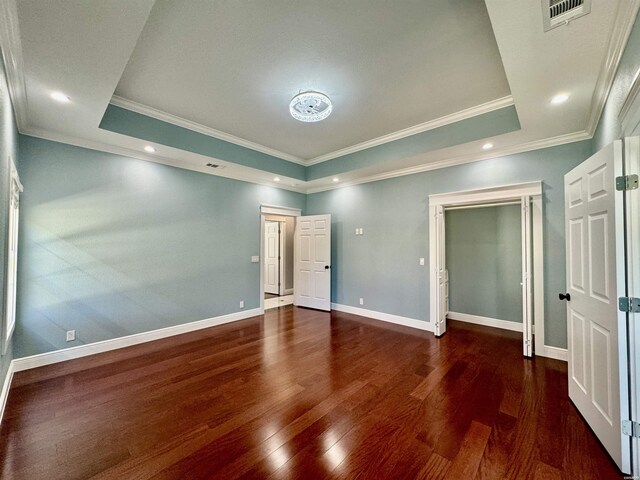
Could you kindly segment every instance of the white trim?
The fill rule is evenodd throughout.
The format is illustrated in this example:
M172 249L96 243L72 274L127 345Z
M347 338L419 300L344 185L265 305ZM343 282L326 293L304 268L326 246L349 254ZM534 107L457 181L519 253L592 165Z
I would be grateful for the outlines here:
M27 92L24 71L24 64L21 43L16 0L0 0L0 45L6 73L9 92L13 106L18 129L21 133L27 126Z
M449 319L490 327L503 329L512 331L521 332L523 331L523 327L522 323L491 318L477 315L454 312L448 312L447 317Z
M227 133L186 119L122 97L114 95L110 102L112 105L168 123L199 133L263 153L291 162L302 165L306 164L305 160L298 157Z
M14 361L11 361L8 368L2 387L0 394L0 426L2 421L4 412L8 399L9 392L14 372Z
M240 311L225 315L140 333L55 351L16 359L12 361L15 373L21 371L105 352L165 338L224 324L233 322L260 315L258 308L244 311Z
M444 126L458 122L510 106L514 104L513 96L509 95L504 97L494 100L457 112L379 137L307 160L305 164L309 166L380 145Z
M294 288L288 288L290 289L285 289L284 292L285 297L287 295L292 295L294 292Z
M352 180L346 179L338 184L333 183L317 187L311 187L306 189L307 194L322 192L355 185L374 182L438 169L502 157L576 142L590 139L593 137L585 131L572 133L529 142L503 148L495 149L489 153L473 153L452 158L423 164L359 178Z
M433 331L433 327L432 323L425 321L376 311L359 308L341 304L331 303L332 310L348 313L386 322L405 326L431 332Z
M615 78L619 64L625 49L630 34L633 28L640 6L640 0L625 0L620 2L616 16L607 51L602 63L592 98L590 115L586 130L591 137L595 132Z
M533 311L534 345L534 352L544 352L545 332L545 312L544 297L540 295L536 295L535 292L542 292L544 288L544 257L543 253L544 237L543 206L542 196L533 196L531 201L533 230L532 228L533 278Z
M296 217L301 216L301 209L290 207L279 206L264 204L260 204L260 213L264 215L274 215L291 216Z
M429 195L429 204L433 206L438 205L448 206L471 205L478 205L489 202L495 203L500 200L507 201L518 201L519 204L522 196L533 196L542 194L542 181L534 181L521 183L501 185L477 189L473 189Z
M551 346L545 345L543 352L536 352L537 355L567 362L568 360L568 351L566 348L562 348Z

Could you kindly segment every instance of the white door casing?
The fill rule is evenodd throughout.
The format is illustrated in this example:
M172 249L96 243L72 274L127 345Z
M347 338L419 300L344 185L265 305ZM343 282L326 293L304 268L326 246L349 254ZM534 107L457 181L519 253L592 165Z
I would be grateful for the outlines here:
M565 175L565 208L567 292L570 296L567 306L567 314L569 369L569 396L621 470L628 473L630 468L630 439L621 433L621 414L628 412L628 394L626 336L626 315L618 311L618 297L624 294L624 223L621 192L616 192L615 177L622 172L622 141L615 141Z
M281 257L280 224L276 221L265 221L264 263L265 274L264 277L264 289L265 293L280 295L280 265Z
M435 236L435 250L430 248L430 266L434 271L434 276L435 280L431 287L430 301L433 302L432 312L435 319L434 328L434 332L435 336L442 336L446 331L447 324L446 320L448 297L448 281L446 269L444 208L443 205L435 205L430 208L431 231Z
M322 215L302 216L297 218L295 233L295 242L294 255L295 259L294 278L294 305L330 311L331 309L331 215Z
M524 195L521 199L522 253L521 251L522 265L522 279L521 283L522 289L523 311L522 315L523 333L523 355L530 358L533 354L533 334L532 323L533 319L532 264L532 243L531 204L531 198Z

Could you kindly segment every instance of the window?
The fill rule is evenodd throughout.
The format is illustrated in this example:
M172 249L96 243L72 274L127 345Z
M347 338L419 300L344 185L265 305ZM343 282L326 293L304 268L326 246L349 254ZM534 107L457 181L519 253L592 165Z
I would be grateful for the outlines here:
M5 317L3 337L3 354L6 353L10 339L15 327L16 308L17 266L18 236L19 204L19 196L23 188L20 182L16 168L12 158L10 156L9 161L10 166L9 191L9 202L7 242L7 249L6 292Z

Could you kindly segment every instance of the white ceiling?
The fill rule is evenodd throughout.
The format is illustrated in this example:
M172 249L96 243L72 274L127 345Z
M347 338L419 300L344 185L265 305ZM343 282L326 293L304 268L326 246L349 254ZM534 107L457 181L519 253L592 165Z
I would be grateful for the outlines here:
M509 95L509 88L484 2L476 0L405 0L398 2L351 0L245 2L241 1L193 1L157 0L116 91L116 95L303 159L310 159ZM332 99L334 107L330 120L315 124L305 124L293 119L288 112L289 100L303 90L320 90Z
M640 4L640 0L593 1L591 13L566 26L543 33L540 1L466 0L399 2L344 2L350 14L337 15L337 8L326 8L326 3L296 1L251 3L253 9L242 10L249 2L121 0L0 0L0 41L21 132L27 134L223 176L308 192L590 138ZM306 183L285 177L276 185L273 173L216 160L228 168L213 172L204 166L211 158L160 145L153 156L143 151L145 141L97 128L116 87L119 94L195 123L210 122L217 107L230 114L212 127L243 138L308 157L433 119L436 126L468 107L479 113L478 104L512 93L522 130L341 174L337 185L328 177ZM287 115L289 96L305 88L317 88L333 96L336 112L318 125L300 125ZM460 51L470 38L484 44L485 61L471 64L472 56ZM356 120L358 111L373 112L375 94L389 104L376 116ZM53 90L61 90L72 98L68 105L56 104L48 95ZM556 107L549 104L550 97L561 91L570 94L570 101ZM264 118L263 123L239 120L256 106L256 118ZM170 92L156 105L140 95L156 96L163 91ZM185 4L200 12L190 23ZM169 50L144 59L144 49L163 50ZM487 153L480 146L490 140L495 148ZM298 72L305 59L311 59L304 74ZM496 68L495 41L502 61ZM238 45L232 53L221 45ZM495 38L486 24L487 12ZM466 6L467 14L452 14ZM254 58L255 67L244 63ZM478 8L481 15L468 14Z

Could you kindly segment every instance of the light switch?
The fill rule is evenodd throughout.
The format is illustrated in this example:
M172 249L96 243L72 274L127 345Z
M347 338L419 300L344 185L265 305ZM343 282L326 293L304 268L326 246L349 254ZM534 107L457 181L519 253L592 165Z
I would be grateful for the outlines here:
M362 226L359 230L359 234L362 235L363 235L363 230Z
M355 231L355 235L359 235L359 228L356 228Z
M259 256L252 256L251 258L251 262L254 263L259 263L260 259Z
M422 266L426 265L425 264L425 258L421 257L419 260L419 264Z

